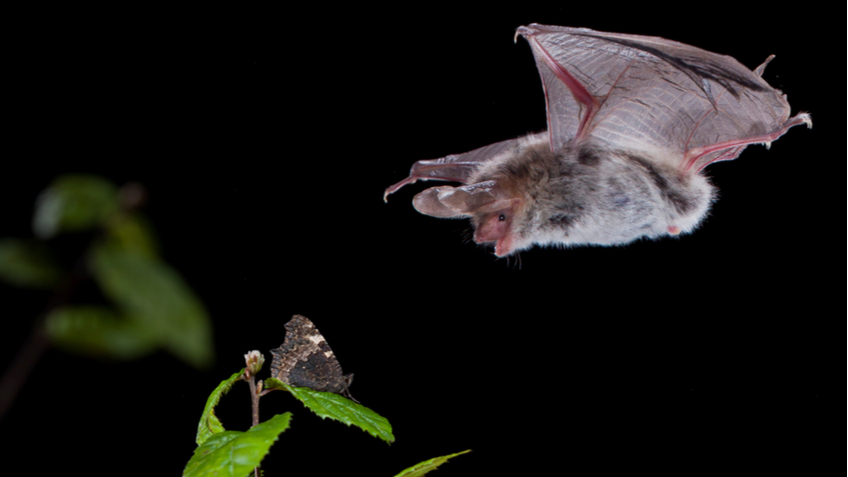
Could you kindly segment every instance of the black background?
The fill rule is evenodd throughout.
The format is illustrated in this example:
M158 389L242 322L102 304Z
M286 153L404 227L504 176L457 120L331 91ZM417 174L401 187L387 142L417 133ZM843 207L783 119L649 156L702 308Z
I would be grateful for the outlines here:
M356 399L391 420L397 440L390 446L354 428L317 418L284 392L262 399L262 419L291 410L293 421L264 462L266 475L393 475L409 465L439 455L474 449L441 469L439 475L535 475L546 471L592 473L636 469L678 475L706 468L754 471L796 469L812 476L838 446L834 405L844 403L844 372L833 368L844 354L841 280L832 258L842 212L827 194L841 189L841 176L816 167L841 160L844 151L833 130L826 82L839 68L823 65L815 46L826 39L812 16L760 8L743 15L698 8L670 12L658 6L567 5L546 8L515 5L499 10L341 8L316 4L310 11L63 11L27 16L6 68L11 80L7 152L2 175L0 235L31 236L29 225L35 196L59 173L88 172L147 185L150 199L145 212L157 229L164 255L203 299L215 325L216 367L199 373L163 352L131 363L105 363L50 350L42 357L0 429L6 453L39 469L84 469L92 475L175 475L191 457L198 418L210 390L242 366L245 351L276 348L284 341L284 323L297 312L314 320L347 371L357 374L351 390ZM513 45L514 28L533 22L660 36L734 57L752 69L774 52L764 78L787 94L794 111L811 111L816 129L793 128L770 148L751 146L735 161L715 164L706 169L721 197L694 235L611 248L535 249L521 253L521 261L496 259L489 249L462 241L468 222L429 218L413 211L410 198L424 185L409 186L382 203L383 189L406 176L412 162L467 150L546 128L543 93L530 50L523 39ZM9 364L46 300L46 295L0 286L4 322L0 364ZM218 413L229 429L246 430L251 422L247 385L239 384L223 400Z

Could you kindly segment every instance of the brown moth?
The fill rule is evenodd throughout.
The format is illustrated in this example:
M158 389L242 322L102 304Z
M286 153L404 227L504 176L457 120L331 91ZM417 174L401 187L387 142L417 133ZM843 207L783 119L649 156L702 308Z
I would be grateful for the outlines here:
M301 315L296 315L285 325L286 333L284 342L279 348L270 350L273 357L271 368L272 376L287 384L297 387L305 387L318 391L329 392L344 395L352 399L348 389L353 379L353 374L344 375L341 367L333 352L322 335L309 319Z

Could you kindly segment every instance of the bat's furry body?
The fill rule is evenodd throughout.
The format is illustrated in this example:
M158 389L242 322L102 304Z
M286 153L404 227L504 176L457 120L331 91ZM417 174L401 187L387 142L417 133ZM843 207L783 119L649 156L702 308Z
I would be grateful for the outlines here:
M531 43L548 100L548 132L500 142L467 153L415 163L408 178L386 190L386 196L417 180L449 180L467 184L461 187L439 186L418 193L413 202L419 212L438 217L470 217L475 230L474 240L479 243L494 242L498 257L536 245L625 244L641 237L652 238L691 232L707 213L716 193L700 170L712 162L734 159L748 144L772 142L794 125L812 122L804 112L791 118L785 96L760 79L765 63L752 72L733 59L660 38L604 33L593 30L533 25L517 29Z
M671 233L690 232L707 213L714 191L703 175L679 176L674 169L629 152L607 150L587 143L578 150L567 146L554 153L550 150L546 133L525 137L514 151L509 151L481 165L468 179L471 184L492 181L511 185L513 195L527 198L514 212L511 242L495 252L526 249L532 244L596 244L609 245L625 243L641 237L654 238ZM478 240L486 243L485 228L488 218L501 212L494 211L487 214L471 216Z

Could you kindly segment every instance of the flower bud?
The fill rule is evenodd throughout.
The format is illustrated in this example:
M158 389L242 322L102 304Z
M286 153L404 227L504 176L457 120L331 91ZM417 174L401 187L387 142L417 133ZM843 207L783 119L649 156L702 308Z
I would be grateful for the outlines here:
M258 350L254 350L249 352L245 355L246 369L246 374L249 376L254 376L261 370L264 363L264 357Z

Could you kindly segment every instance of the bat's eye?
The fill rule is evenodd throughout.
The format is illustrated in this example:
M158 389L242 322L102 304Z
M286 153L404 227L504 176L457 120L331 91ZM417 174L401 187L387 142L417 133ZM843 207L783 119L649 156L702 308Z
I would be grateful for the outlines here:
M505 221L506 219L506 218L505 214L501 213L498 218L499 221Z

